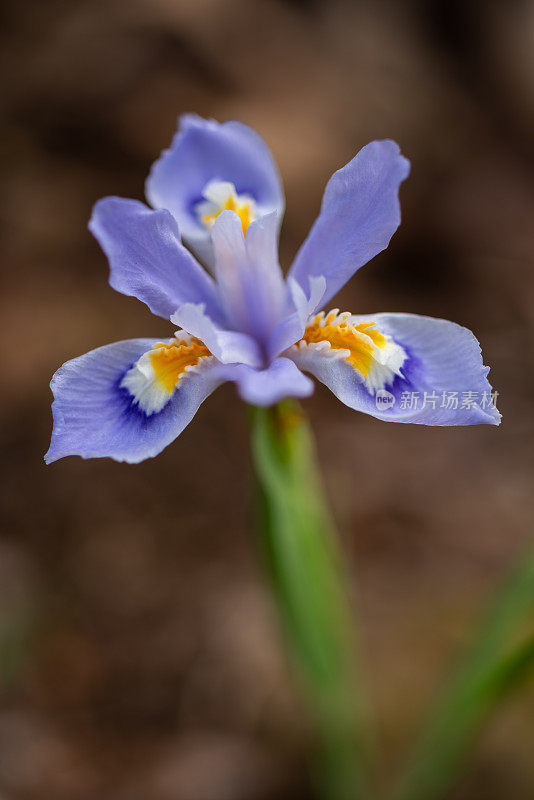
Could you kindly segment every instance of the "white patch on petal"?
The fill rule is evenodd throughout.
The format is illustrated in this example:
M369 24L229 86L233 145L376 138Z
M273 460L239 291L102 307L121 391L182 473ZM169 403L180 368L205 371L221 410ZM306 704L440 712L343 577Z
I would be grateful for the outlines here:
M374 395L377 390L383 389L387 386L392 384L396 376L403 377L401 369L407 358L406 351L388 335L387 342L383 348L376 348L380 351L376 358L371 364L368 372L363 380L369 392Z
M162 410L172 395L164 388L157 383L155 373L150 360L150 352L146 352L141 357L125 375L120 385L123 388L127 389L141 409L148 415L156 413Z
M150 350L143 354L124 376L120 384L121 388L126 389L134 399L135 403L148 415L160 412L170 400L181 382L215 360L203 343L181 330L176 332L176 338L166 343L158 343Z

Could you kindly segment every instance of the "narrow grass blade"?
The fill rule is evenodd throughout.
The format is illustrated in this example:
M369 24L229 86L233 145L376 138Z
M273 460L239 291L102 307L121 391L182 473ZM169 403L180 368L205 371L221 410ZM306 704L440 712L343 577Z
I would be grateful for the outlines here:
M409 761L408 766L394 795L395 800L443 800L462 766L476 734L489 714L505 696L527 676L534 673L534 550L527 556L509 579L477 634L474 643L443 696ZM517 645L518 636L522 633L523 642Z

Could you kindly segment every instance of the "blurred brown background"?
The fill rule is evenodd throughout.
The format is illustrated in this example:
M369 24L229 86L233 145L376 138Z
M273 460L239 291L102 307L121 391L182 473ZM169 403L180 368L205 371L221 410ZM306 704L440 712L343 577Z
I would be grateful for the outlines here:
M393 770L470 632L486 599L530 540L534 505L532 337L534 325L534 2L384 2L240 0L11 0L1 8L4 129L2 140L3 386L1 395L3 536L0 545L0 646L1 650L0 775L1 800L267 800L311 797L305 766L307 724L284 655L250 527L250 477L244 409L229 386L217 390L179 440L156 459L136 467L70 458L45 469L42 459L51 428L49 378L62 361L113 340L173 333L141 304L108 289L106 260L86 229L92 203L107 193L141 198L149 165L172 137L178 113L192 111L219 119L238 118L256 127L272 148L285 182L288 203L280 250L286 267L315 217L327 177L372 138L395 137L413 163L413 174L402 189L403 223L391 246L345 288L338 304L355 312L409 311L451 318L472 328L481 340L504 418L501 428L437 429L388 425L349 411L320 386L306 406L314 422L329 489L361 611L365 655L386 763ZM454 798L533 798L534 693L531 687L493 719Z

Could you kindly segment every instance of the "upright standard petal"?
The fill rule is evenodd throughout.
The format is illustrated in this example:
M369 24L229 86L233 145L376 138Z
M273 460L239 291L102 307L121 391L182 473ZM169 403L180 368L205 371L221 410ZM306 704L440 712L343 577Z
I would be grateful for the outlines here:
M153 211L139 201L108 196L96 203L89 225L90 230L99 242L110 262L110 285L123 294L136 297L146 304L153 313L168 319L178 306L188 302L203 303L213 320L221 320L222 314L216 285L211 277L181 243L176 221L170 213L164 210Z
M334 311L327 315L318 315L307 327L304 339L285 353L303 370L309 372L330 388L337 397L348 406L382 420L440 426L484 424L499 425L500 415L495 406L491 387L486 377L489 369L483 365L479 343L471 331L449 321L408 314L383 314L355 317L348 314L339 315Z
M110 457L118 461L136 463L158 454L181 433L191 420L201 404L224 379L217 374L219 364L202 344L193 340L165 344L153 339L135 339L104 346L65 363L54 375L51 386L55 398L52 406L54 422L51 444L44 460L49 463L69 455L78 455L84 458Z
M288 294L286 304L286 313L280 321L272 330L268 338L267 347L268 358L274 358L293 344L300 340L304 333L307 322L310 316L319 307L326 288L326 282L323 276L309 278L309 295L306 295L301 286L294 279L289 278L287 282Z
M251 223L245 239L239 217L234 211L223 211L212 228L212 238L215 254L215 273L222 303L229 324L235 329L253 336L261 343L265 343L272 329L283 316L285 310L287 291L278 262L276 243L276 214L270 214Z
M309 234L298 252L289 274L306 290L309 276L325 275L327 287L323 300L327 303L358 269L388 246L390 240L400 223L400 208L398 194L400 184L409 174L410 164L401 154L397 144L389 140L370 142L346 166L334 173L325 190L320 213Z
M284 198L281 180L270 152L264 141L254 130L239 122L231 121L220 124L213 120L205 120L195 115L186 115L180 118L179 129L171 145L154 164L146 183L146 195L153 208L166 208L176 217L185 241L204 257L209 246L209 226L203 222L204 203L212 201L214 182L231 186L235 192L234 201L242 197L251 199L258 216L275 210L281 219L284 207Z
M245 402L259 406L270 406L288 397L302 398L311 395L314 387L313 382L298 369L293 361L283 357L274 360L266 369L254 369L246 365L236 364L220 368L220 373L226 380L235 382L240 396Z

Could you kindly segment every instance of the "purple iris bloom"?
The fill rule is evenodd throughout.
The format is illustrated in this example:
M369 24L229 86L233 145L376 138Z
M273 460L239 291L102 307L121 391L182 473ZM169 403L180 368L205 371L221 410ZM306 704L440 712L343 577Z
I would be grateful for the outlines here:
M500 424L477 339L470 331L452 322L415 315L386 313L364 316L321 310L362 265L386 248L400 221L399 186L409 173L409 164L393 141L372 141L331 178L325 190L320 213L285 278L278 262L278 235L284 208L283 188L270 152L257 133L237 121L222 124L190 115L183 117L173 144L153 165L146 188L151 208L138 201L109 196L97 202L89 226L109 259L111 287L141 300L154 312L179 328L170 340L138 339L109 344L65 363L52 378L54 428L47 463L69 455L110 458L134 463L156 455L179 435L208 396L223 382L233 380L243 401L265 407L287 398L311 395L314 385L304 371L326 384L345 405L383 420L439 425Z

